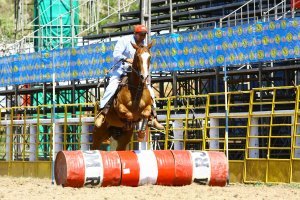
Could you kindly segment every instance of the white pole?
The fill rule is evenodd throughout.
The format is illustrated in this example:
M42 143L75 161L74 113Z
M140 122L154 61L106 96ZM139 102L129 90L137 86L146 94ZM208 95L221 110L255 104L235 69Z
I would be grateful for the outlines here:
M216 150L218 151L220 149L219 144L219 119L217 118L211 118L210 121L210 130L209 134L210 136L209 149L212 150ZM214 139L211 138L216 138Z
M10 161L10 156L11 152L10 150L10 146L11 140L10 142L11 128L10 130L11 126L10 128L11 125L6 125L6 161Z
M183 144L183 120L181 119L176 119L175 121L174 119L173 127L174 139L181 140L179 141L174 141L174 150L182 150L184 149Z
M30 124L30 150L29 161L35 161L36 159L36 142L37 134L36 136L37 132L37 124Z
M250 139L250 147L257 147L257 149L250 149L249 152L249 157L252 158L259 158L259 148L258 150L259 144L259 140L257 136L258 136L258 118L253 118L251 119L250 136L253 136Z
M81 150L88 151L86 150L90 150L89 147L89 135L90 137L89 133L90 135L89 129L90 125L88 124L82 124L81 139Z
M173 20L173 13L172 0L170 0L169 2L170 6L169 4L170 8L170 21L171 31L170 29L171 33L174 33Z
M52 149L53 147L52 152L52 184L54 184L54 169L55 153L55 128L56 130L55 123L55 66L53 62L54 71L53 72L53 97L52 102L53 106L52 117L52 129L53 133L52 138Z
M228 160L229 160L228 157L229 159L228 152L228 102L227 98L228 92L227 75L227 68L225 65L224 70L224 79L225 95L225 119L226 121L225 126L226 124L225 129L225 141L226 155Z
M228 142L228 105L227 98L228 92L227 75L227 68L225 64L224 69L224 79L225 95L225 118L226 122L225 131L225 137L226 153L227 160L229 163L229 159ZM229 169L228 171L228 175L227 184L229 184Z
M52 76L53 80L52 85L52 93L53 91L52 98L52 104L53 108L52 113L52 129L53 133L52 138L52 186L54 183L54 172L55 154L55 140L56 136L55 135L56 130L55 123L56 125L55 114L56 100L55 91L56 87L55 76L56 70L54 62L54 56L55 54L53 52L52 57L53 74Z
M59 124L55 124L55 146L54 144L55 148L55 158L57 154L57 153L62 150L63 150L63 125Z

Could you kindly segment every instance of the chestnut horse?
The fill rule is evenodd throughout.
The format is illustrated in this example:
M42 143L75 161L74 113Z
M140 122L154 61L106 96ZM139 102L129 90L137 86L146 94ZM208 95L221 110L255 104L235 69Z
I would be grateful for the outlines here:
M149 68L150 64L150 57L151 59L150 49L152 46L152 42L147 46L138 46L132 43L132 45L136 50L131 68L131 72L127 72L128 81L120 90L115 96L113 104L107 114L104 123L99 127L94 126L93 135L93 140L92 149L99 149L102 142L108 139L112 136L116 140L118 144L116 150L125 150L127 145L130 141L133 134L134 124L142 120L148 120L151 114L151 105L154 104L149 91L147 88L147 79L149 78L150 74Z

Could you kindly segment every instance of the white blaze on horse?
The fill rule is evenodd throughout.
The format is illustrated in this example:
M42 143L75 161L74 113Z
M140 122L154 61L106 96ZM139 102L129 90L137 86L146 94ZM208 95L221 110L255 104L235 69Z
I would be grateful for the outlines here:
M150 49L152 46L152 42L147 46L138 46L132 43L132 45L136 50L131 68L131 71L126 74L128 78L127 83L120 89L115 98L111 107L106 116L106 119L102 126L98 127L95 126L93 132L93 140L92 149L99 149L101 143L108 139L112 136L118 142L117 150L125 150L127 145L130 141L133 134L134 128L134 124L139 122L142 120L148 120L151 115L151 107L153 103L150 93L149 89L147 87L147 82L150 77L150 64L151 54Z

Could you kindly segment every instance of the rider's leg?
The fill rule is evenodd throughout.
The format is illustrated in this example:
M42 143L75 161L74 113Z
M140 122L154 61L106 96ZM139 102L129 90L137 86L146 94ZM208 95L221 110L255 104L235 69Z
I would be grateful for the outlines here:
M151 115L152 113L152 118L151 123L152 121L152 126L157 129L162 130L164 129L164 126L157 121L157 114L156 109L155 96L154 92L150 84L147 85L147 86L153 101L152 109L150 110L152 110Z
M106 88L103 97L100 102L100 112L97 114L95 122L95 126L100 127L104 121L105 117L109 110L112 102L113 101L113 97L119 85L120 79L120 77L122 73L122 69L117 69L119 70L114 71L110 79L109 84Z

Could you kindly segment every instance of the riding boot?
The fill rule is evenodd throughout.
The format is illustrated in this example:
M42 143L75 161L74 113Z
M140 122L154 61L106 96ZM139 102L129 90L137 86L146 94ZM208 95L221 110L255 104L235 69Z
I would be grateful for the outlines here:
M110 109L112 103L114 99L114 96L112 97L111 98L102 109L101 108L95 118L95 126L99 128L104 123L105 119L106 116Z
M152 105L152 110L151 108L152 112L150 113L152 113L152 117L149 121L149 123L150 121L149 126L155 128L159 130L164 130L164 126L157 121L157 114L155 109Z
M96 116L95 119L95 126L99 128L103 124L105 120L105 116L106 116L110 108L110 105L106 104L108 105L105 105L105 107L101 109L100 110Z

